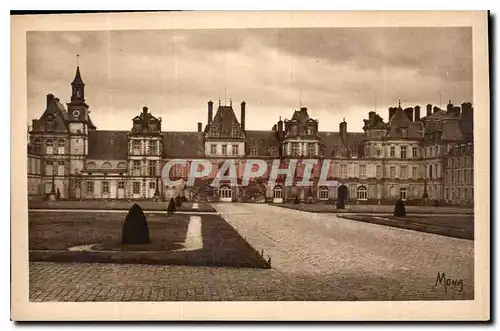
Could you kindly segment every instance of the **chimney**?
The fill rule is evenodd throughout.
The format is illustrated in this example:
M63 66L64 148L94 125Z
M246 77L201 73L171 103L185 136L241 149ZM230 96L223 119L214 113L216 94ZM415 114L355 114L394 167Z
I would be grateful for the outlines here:
M198 132L202 132L202 122L198 122L197 125L198 123Z
M414 109L414 121L419 121L420 119L420 106L415 106Z
M301 107L300 111L303 112L307 112L307 107Z
M409 119L411 121L413 121L413 108L411 107L407 108L404 111L406 115Z
M397 109L397 107L389 107L389 117L388 121L390 121L390 120L396 111Z
M272 127L272 131L277 131L277 124L274 124Z
M143 109L143 113L147 113L148 109L148 108L149 107L145 106L141 109Z
M207 125L210 125L212 121L213 115L213 102L210 100L208 103L208 120Z
M339 124L339 128L340 136L345 143L347 140L347 123L344 118L342 122Z
M462 128L463 128L465 132L470 133L472 133L473 129L473 108L471 102L467 102L462 104L461 115Z
M280 115L279 120L277 124L278 136L281 139L283 136L283 122Z
M36 119L32 119L32 131L35 126L37 122L37 120Z
M46 106L48 107L53 100L54 99L54 95L52 94L47 94L46 99Z
M432 113L432 104L427 104L426 109L426 116L430 116Z
M439 111L441 109L439 107L435 106L433 108L433 113L435 113Z
M247 102L243 101L241 103L241 128L243 132L245 129L245 111L246 103Z

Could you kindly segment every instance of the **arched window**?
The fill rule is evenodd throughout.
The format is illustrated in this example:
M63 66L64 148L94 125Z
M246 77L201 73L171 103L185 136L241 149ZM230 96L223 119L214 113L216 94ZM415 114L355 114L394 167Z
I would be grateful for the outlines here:
M367 200L368 198L367 190L365 186L359 186L357 190L357 199L360 200Z
M219 189L219 197L223 199L230 199L232 196L232 191L230 187L224 186Z
M87 165L87 169L95 169L96 165L94 162L88 162Z
M58 142L58 154L65 154L65 143L64 139L59 139Z
M46 154L53 154L53 141L50 139L46 141Z
M102 168L111 168L111 163L109 162L105 162L102 164Z
M319 199L322 200L328 200L329 198L329 192L328 187L320 187L319 192Z
M277 199L282 199L283 197L283 188L282 190L281 186L275 186L274 191L274 198Z
M119 162L117 166L119 168L126 168L126 163L124 162Z
M40 153L41 151L41 143L40 139L36 138L33 142L34 150L36 153Z

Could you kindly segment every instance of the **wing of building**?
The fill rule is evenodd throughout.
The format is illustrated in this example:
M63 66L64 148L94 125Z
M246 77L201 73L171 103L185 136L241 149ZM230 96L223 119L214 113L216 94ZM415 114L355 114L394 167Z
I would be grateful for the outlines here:
M445 110L427 104L425 117L419 106L402 109L401 104L389 108L387 123L376 112L370 111L364 121L363 132L349 132L346 120L340 122L338 132L321 131L319 122L306 107L291 111L289 119L278 119L270 130L254 130L246 127L246 103L241 101L238 118L231 100L229 105L218 103L216 110L212 101L207 103L207 122L204 128L200 121L192 132L170 132L161 130L162 121L145 106L131 121L131 128L127 131L98 130L90 118L89 106L85 99L85 86L78 66L71 87L71 101L64 106L52 93L47 95L45 109L39 118L33 120L29 134L28 157L28 194L30 199L43 199L52 194L64 199L164 199L181 194L194 201L266 201L281 202L299 199L316 202L343 199L351 203L391 203L400 198L410 202L420 203L424 200L446 203L473 204L473 110L471 102L456 107L450 101ZM313 169L311 187L287 186L281 177L275 185L267 185L266 181L253 181L247 186L227 184L212 190L208 184L224 161L230 158L236 162L239 177L247 159L264 159L270 164L278 158L285 165L296 159L316 159L319 166ZM191 159L209 159L212 164L212 172L192 187L185 187L189 164ZM160 177L163 165L170 159L185 159L187 164L174 166L169 174L181 184L164 186ZM318 181L319 170L324 162L330 162L327 178L338 182L338 186L321 186ZM297 165L296 177L301 179L303 168Z

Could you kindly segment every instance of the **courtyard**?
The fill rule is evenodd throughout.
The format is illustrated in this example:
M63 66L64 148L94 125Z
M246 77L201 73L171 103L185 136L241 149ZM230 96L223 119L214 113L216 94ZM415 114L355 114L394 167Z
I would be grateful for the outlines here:
M457 300L474 298L474 241L345 219L334 213L311 213L262 204L213 204L217 212L238 235L256 251L271 257L271 269L205 266L107 263L71 263L30 261L30 301L126 301L289 300ZM462 280L463 287L446 287L437 282L437 275L444 272L448 278ZM64 211L64 220L73 218L79 212ZM43 245L45 240L30 237L30 244ZM114 214L110 211L105 217Z

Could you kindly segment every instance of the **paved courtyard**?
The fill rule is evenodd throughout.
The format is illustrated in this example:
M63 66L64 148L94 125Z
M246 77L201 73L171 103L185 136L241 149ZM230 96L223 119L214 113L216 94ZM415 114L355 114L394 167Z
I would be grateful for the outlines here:
M106 264L71 264L30 262L30 301L118 301L195 300L437 300L473 299L473 241L453 238L337 218L336 214L314 214L260 204L216 204L216 208L227 221L256 249L272 257L272 270L259 269L171 266L122 265ZM449 279L463 280L463 288L451 285L446 288L442 284L435 287L437 275L444 272Z

